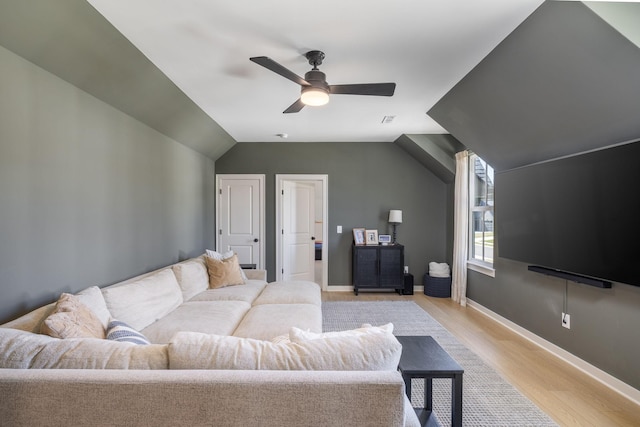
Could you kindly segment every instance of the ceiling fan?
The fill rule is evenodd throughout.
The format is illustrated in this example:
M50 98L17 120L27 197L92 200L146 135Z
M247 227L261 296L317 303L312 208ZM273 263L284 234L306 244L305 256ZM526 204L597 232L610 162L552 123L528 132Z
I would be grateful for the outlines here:
M255 57L251 57L250 60L300 85L301 87L301 97L298 99L282 113L298 113L305 105L314 106L319 106L328 103L330 94L362 95L385 96L393 96L395 89L396 83L345 84L343 85L329 85L326 80L326 75L318 69L325 57L324 53L317 50L306 52L305 56L314 68L306 73L304 79L278 63L265 56Z

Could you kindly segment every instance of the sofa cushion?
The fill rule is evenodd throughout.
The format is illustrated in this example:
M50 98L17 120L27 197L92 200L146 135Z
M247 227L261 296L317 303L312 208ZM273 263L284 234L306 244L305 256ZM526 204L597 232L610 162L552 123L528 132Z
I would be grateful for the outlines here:
M184 301L188 301L194 296L209 288L209 278L206 264L203 256L196 258L173 265L172 268L182 292L183 298Z
M263 282L266 284L267 275L267 271L263 269L241 269L244 274L246 278L245 277L245 282L252 280L258 280Z
M274 370L385 370L396 371L399 362L402 346L392 334L364 334L353 337L330 337L295 343L291 342L278 344L268 341L228 336L212 335L190 332L180 332L173 337L168 347L170 369L239 369L251 370L255 369Z
M57 303L53 302L51 303L37 308L9 322L2 324L2 327L17 329L40 334L41 326L44 321L53 311Z
M239 285L244 284L244 280L241 274L241 270L238 261L237 257L235 254L231 257L223 260L218 260L208 256L205 257L209 278L209 287L213 289L234 285Z
M60 340L50 336L33 332L4 327L0 327L0 368L13 369L26 369L30 368L31 361L42 349L48 343Z
M61 340L46 345L33 360L30 368L42 369L168 369L167 346L159 345L152 345L140 346L129 343L125 343L107 340L88 339L80 340Z
M73 294L63 293L58 300L53 312L45 319L41 327L41 333L57 338L94 338L105 339L105 330L99 318L84 304Z
M291 342L289 335L290 334L283 334L285 335L281 335L277 336L270 340L271 342L276 344L289 343Z
M193 297L190 301L243 301L252 304L266 286L266 282L255 280L248 280L245 285L234 286L230 286L214 289L208 289Z
M159 345L136 346L132 344L91 338L79 339L59 339L24 331L7 328L0 328L0 368L27 369L25 368L40 369L54 368L61 369L168 369L168 359L167 346Z
M322 312L319 306L312 304L264 304L262 305L253 306L233 333L234 336L252 338L264 340L270 340L277 336L289 333L290 327L295 327L316 332L321 332L322 326Z
M108 325L106 336L106 339L121 342L129 342L138 345L146 345L151 344L143 334L129 326L124 322L116 320L112 320Z
M92 311L100 320L105 330L107 328L111 315L108 309L100 288L96 286L91 286L77 293L76 292L76 297Z
M140 279L122 284L110 286L102 289L107 306L113 318L123 321L137 330L141 330L174 310L183 302L181 289L171 268L164 269Z
M270 304L310 304L321 305L321 292L319 284L309 281L292 281L288 282L270 282L260 295L254 302L253 305Z
M168 343L177 331L189 331L225 335L230 335L235 329L250 308L248 303L240 301L188 301L169 314L141 331L152 343Z
M355 337L363 334L382 333L393 334L393 323L387 323L386 325L378 326L364 325L360 328L350 330L318 333L300 329L295 327L292 327L289 333L289 339L293 342L299 342L316 339L322 339L332 337Z

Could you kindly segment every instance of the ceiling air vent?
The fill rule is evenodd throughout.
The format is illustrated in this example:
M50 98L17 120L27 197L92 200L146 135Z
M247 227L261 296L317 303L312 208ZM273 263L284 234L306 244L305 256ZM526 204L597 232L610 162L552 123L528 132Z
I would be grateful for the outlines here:
M397 116L384 116L381 123L384 124L388 124L393 122L396 117Z

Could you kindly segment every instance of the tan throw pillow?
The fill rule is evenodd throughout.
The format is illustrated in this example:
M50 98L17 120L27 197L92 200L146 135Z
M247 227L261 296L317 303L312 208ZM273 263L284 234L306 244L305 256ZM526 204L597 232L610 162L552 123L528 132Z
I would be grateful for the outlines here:
M214 259L221 261L232 257L235 253L231 250L224 253L219 253L219 252L207 249L204 256L208 256ZM248 278L244 270L245 269L240 268L240 272L245 283L248 279Z
M232 257L222 260L217 260L209 256L205 256L209 278L209 287L212 289L233 285L245 284L241 275L237 255L234 254Z
M77 296L67 293L63 293L57 302L54 310L44 321L41 327L41 333L57 338L105 338L105 330L99 318L84 304L80 300Z

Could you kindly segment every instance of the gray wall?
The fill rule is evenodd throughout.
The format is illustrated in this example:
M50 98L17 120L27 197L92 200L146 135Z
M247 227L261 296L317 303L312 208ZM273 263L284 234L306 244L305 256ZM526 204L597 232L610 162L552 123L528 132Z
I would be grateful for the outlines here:
M632 18L638 15L639 5L607 3L587 6L581 2L546 1L435 105L427 113L462 143L492 165L497 172L516 167L637 139L640 134L640 86L637 79L640 66L640 49L628 39L630 31L637 35L637 23ZM482 305L640 390L640 288L616 283L612 289L599 289L529 272L527 265L497 257L495 262L496 278L470 271L468 278L468 297ZM571 330L562 328L561 320L565 287L568 286L568 312L571 316ZM625 29L614 25L619 19L636 24ZM608 16L606 20L594 12L594 8Z
M174 140L212 159L216 159L235 143L234 139L198 106L88 2L83 0L49 1L25 1L0 1L0 45L145 124Z
M527 271L527 264L496 257L495 265L495 279L469 270L467 295L471 299L615 377L635 388L640 389L640 370L638 366L640 355L640 287L614 283L612 289L601 289ZM569 330L560 326L566 285L568 293L567 310L571 317Z
M104 285L199 254L214 243L214 194L215 178L213 161L137 121L5 49L0 47L0 268L0 322L8 320L43 303L54 301L62 291L76 291L91 285Z
M546 1L429 110L428 114L464 145L476 153L499 171L638 139L640 135L640 85L637 80L640 67L640 49L582 2ZM607 3L606 9L621 9L620 14L627 17L637 31L640 3L627 4Z
M405 245L405 262L417 283L421 283L422 276L426 273L429 261L450 262L451 250L452 186L444 183L397 145L390 143L239 143L216 161L216 173L253 173L266 174L266 238L267 266L270 280L275 279L275 174L328 174L329 247L329 285L351 285L351 255L352 231L353 227L377 228L381 234L390 234L391 230L387 222L389 209L403 209L403 224L399 225L397 233L399 243ZM336 225L343 225L343 234L336 234Z

